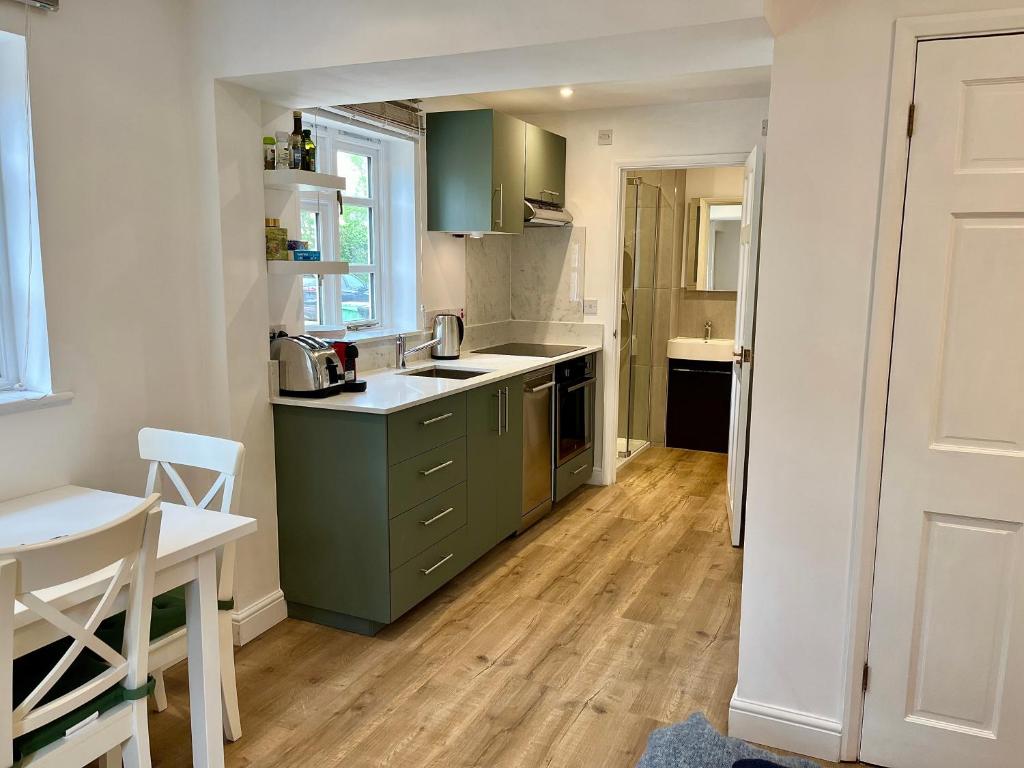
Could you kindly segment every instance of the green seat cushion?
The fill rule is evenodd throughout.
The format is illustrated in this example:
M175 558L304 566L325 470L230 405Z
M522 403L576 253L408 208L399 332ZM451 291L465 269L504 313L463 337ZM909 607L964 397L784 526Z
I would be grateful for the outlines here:
M101 714L124 702L144 698L152 691L154 683L151 678L141 689L129 690L118 684L84 705L40 728L14 739L14 757L16 762L26 756L64 737L68 729L96 714ZM66 638L29 653L13 662L13 702L15 706L25 699L55 666L71 644L71 638ZM65 673L42 699L40 704L45 704L58 698L90 681L109 668L105 661L86 648L80 654Z
M158 639L186 625L186 586L183 585L154 597L151 618L150 637L151 641ZM123 612L112 616L103 622L96 634L115 649L121 648L124 629L125 615ZM234 606L233 600L218 601L218 609L223 610L231 610Z

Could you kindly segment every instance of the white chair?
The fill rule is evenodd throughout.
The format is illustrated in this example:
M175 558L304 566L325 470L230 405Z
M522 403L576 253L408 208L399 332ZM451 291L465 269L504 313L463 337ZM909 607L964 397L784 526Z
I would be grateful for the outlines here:
M152 495L128 514L100 528L38 544L0 550L0 692L0 768L11 768L17 756L20 766L37 768L80 767L98 758L104 766L120 766L122 757L129 766L151 766L146 703L149 622L161 515L158 495ZM70 609L68 615L39 596L42 591L109 569L113 571L104 593L84 623L78 623L79 613ZM65 640L13 660L15 601L68 636ZM96 631L127 584L129 592L121 653L96 635Z
M138 434L140 457L150 462L146 494L160 490L162 476L166 475L186 506L230 515L235 509L234 487L243 467L244 446L239 442L213 437L144 427ZM222 707L225 737L231 742L241 737L241 731L235 673L231 620L233 601L235 547L233 543L225 546L218 558L218 588ZM187 658L187 641L184 623L184 594L181 590L156 597L154 624L162 622L165 610L170 616L171 631L153 641L150 651L150 672L156 681L154 697L157 712L166 709L167 703L162 671ZM219 474L206 492L197 503L176 467L187 467L212 471ZM210 507L219 494L221 501L218 509Z

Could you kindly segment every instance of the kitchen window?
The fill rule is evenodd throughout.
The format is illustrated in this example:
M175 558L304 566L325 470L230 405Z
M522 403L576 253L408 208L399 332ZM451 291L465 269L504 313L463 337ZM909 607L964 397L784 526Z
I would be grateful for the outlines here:
M5 74L0 80L0 412L28 400L42 400L51 396L50 365L44 300L32 139L30 129L26 41L23 36L0 31L0 71Z
M389 257L387 230L387 172L388 148L385 142L339 129L309 126L317 136L319 171L344 177L347 183L340 215L337 198L326 193L304 193L301 197L300 222L301 239L309 242L310 248L319 250L324 261L342 260L349 262L349 275L307 275L303 277L303 311L307 330L344 328L357 329L386 325L389 319L386 300Z

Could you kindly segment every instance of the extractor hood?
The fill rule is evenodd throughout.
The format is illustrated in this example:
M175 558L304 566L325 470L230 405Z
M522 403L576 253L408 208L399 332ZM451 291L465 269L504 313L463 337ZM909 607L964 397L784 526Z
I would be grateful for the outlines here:
M567 210L555 204L549 203L543 203L536 201L524 200L524 222L526 226L565 226L573 223L573 217Z

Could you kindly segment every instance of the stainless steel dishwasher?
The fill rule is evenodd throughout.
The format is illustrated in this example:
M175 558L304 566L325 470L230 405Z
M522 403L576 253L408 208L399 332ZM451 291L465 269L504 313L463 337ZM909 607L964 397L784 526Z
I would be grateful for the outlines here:
M553 442L554 420L554 367L549 367L527 375L524 381L523 410L523 495L522 518L519 531L521 532L536 522L551 510L553 501Z

